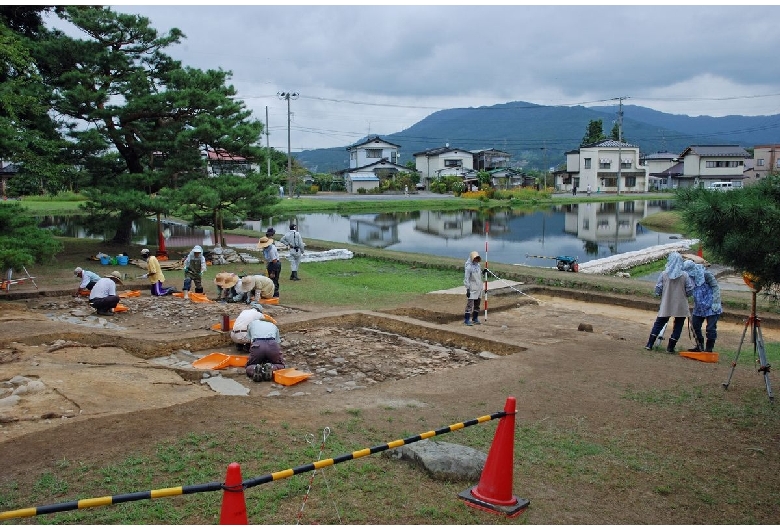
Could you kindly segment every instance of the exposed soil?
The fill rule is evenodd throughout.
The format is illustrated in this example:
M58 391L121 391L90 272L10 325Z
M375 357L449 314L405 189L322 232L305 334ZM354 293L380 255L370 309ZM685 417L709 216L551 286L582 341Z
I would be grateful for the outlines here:
M607 300L592 294L528 290L525 296L513 291L493 295L487 320L480 326L464 327L462 320L463 296L431 293L389 312L335 312L313 307L266 306L266 312L279 321L287 365L313 374L310 379L293 386L251 382L239 367L206 373L232 379L249 388L248 396L222 396L202 384L204 373L181 362L214 352L237 353L226 335L212 329L226 309L233 319L243 307L191 302L172 297L152 298L145 290L140 297L123 299L130 311L107 318L95 318L85 302L68 296L0 303L0 414L0 465L6 481L36 472L58 460L109 459L195 429L217 431L261 413L264 419L318 429L323 411L342 412L359 408L366 422L386 420L390 407L416 406L414 422L398 410L394 414L399 430L418 431L421 417L433 428L501 410L508 395L517 397L519 422L551 422L563 429L579 429L591 436L630 437L639 446L685 459L693 439L703 468L697 481L724 481L774 489L780 472L780 432L736 428L722 418L685 417L674 407L651 407L624 399L625 390L719 388L727 376L730 360L722 356L719 363L709 364L643 348L656 311L646 300ZM674 498L658 495L650 482L628 486L551 491L540 475L514 478L518 494L533 500L524 520L536 524L673 523L701 524L740 519L745 508L720 502L682 511ZM746 392L763 392L763 382L751 369L738 367L723 401L739 402ZM736 315L719 325L719 346L735 351L744 328ZM768 510L756 507L755 522L770 524L780 522L776 504ZM765 341L780 340L777 327L764 326ZM12 392L22 386L28 390L11 401Z

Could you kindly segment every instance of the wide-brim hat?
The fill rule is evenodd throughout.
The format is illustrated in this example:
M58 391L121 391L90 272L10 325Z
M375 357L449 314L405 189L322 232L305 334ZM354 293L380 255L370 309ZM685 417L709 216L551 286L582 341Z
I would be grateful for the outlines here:
M254 276L246 276L242 278L238 284L237 283L236 289L241 292L246 293L251 291L255 288L256 282Z
M123 285L123 282L121 278L121 274L117 271L112 271L111 273L106 275L107 278L110 278L120 285Z
M478 252L476 251L472 251L470 254L469 258L472 262L476 260L477 259L481 260L481 259Z
M235 273L222 272L217 274L215 278L214 283L221 288L230 288L234 287L237 283L239 279Z
M257 244L257 248L259 249L263 249L269 246L274 243L274 240L265 236L260 238Z

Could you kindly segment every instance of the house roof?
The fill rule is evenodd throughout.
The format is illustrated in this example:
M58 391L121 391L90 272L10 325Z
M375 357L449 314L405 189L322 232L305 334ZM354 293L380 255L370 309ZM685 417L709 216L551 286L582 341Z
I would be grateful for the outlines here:
M0 169L0 174L7 175L15 175L19 170L19 166L16 164L12 163L8 163Z
M400 145L394 144L385 140L378 136L374 135L366 138L357 142L346 147L346 150L351 150L357 147L367 144L377 142L377 141L382 142L397 148L400 148Z
M438 156L445 153L459 151L471 154L471 152L467 150L458 148L453 148L445 146L445 147L434 148L419 152L413 154L414 157L421 156L427 156L429 157L434 156Z
M229 153L223 149L207 149L206 152L207 159L211 161L224 161L245 162L246 158L237 155L233 155Z
M379 179L377 176L373 175L352 175L351 177L350 175L350 180L355 181L378 181Z
M704 157L722 157L726 156L731 157L737 157L750 158L750 154L738 145L691 145L682 152L680 156L683 157L690 153L696 155Z
M659 152L641 156L645 160L670 160L675 159L679 156L677 153L665 152Z
M502 151L492 148L488 149L486 149L476 150L472 151L473 154L477 154L488 153L506 156L511 158L511 154L506 152Z
M409 168L396 164L389 162L387 158L383 158L376 162L359 167L355 168L349 168L336 171L334 174L338 175L365 170L374 166L380 166L384 168L396 168L401 171L405 171L410 172Z
M631 148L637 148L638 146L624 142L620 142L612 139L602 140L602 141L584 145L580 148L603 147L611 147L616 148L620 147Z

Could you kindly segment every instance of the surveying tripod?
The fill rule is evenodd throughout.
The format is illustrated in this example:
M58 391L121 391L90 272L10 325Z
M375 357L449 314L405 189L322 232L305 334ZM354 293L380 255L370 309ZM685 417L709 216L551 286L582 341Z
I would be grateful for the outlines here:
M751 328L751 334L754 351L758 356L759 365L758 372L763 374L767 393L771 404L775 403L769 378L769 374L771 366L767 362L763 338L760 326L760 320L756 314L756 297L757 293L754 289L752 292L752 301L751 316L747 319L743 333L735 357L731 364L731 370L727 381L721 385L727 390L734 372L745 338L748 328Z

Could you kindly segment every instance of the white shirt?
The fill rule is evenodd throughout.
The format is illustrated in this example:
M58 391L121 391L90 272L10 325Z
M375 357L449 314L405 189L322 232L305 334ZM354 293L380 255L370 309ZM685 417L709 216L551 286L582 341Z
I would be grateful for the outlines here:
M263 320L254 320L248 325L247 336L249 343L256 339L265 339L270 338L280 343L280 338L279 331L276 325L270 322Z
M248 325L255 320L264 320L264 315L260 312L254 309L246 309L241 312L234 322L231 332L231 339L237 343L244 343L248 342L247 335Z
M101 277L97 274L91 271L84 270L82 273L82 279L81 283L79 287L81 289L86 289L88 284L93 281L97 282Z
M116 285L113 279L107 278L100 278L92 289L89 296L90 300L97 298L104 298L110 296L116 296Z

